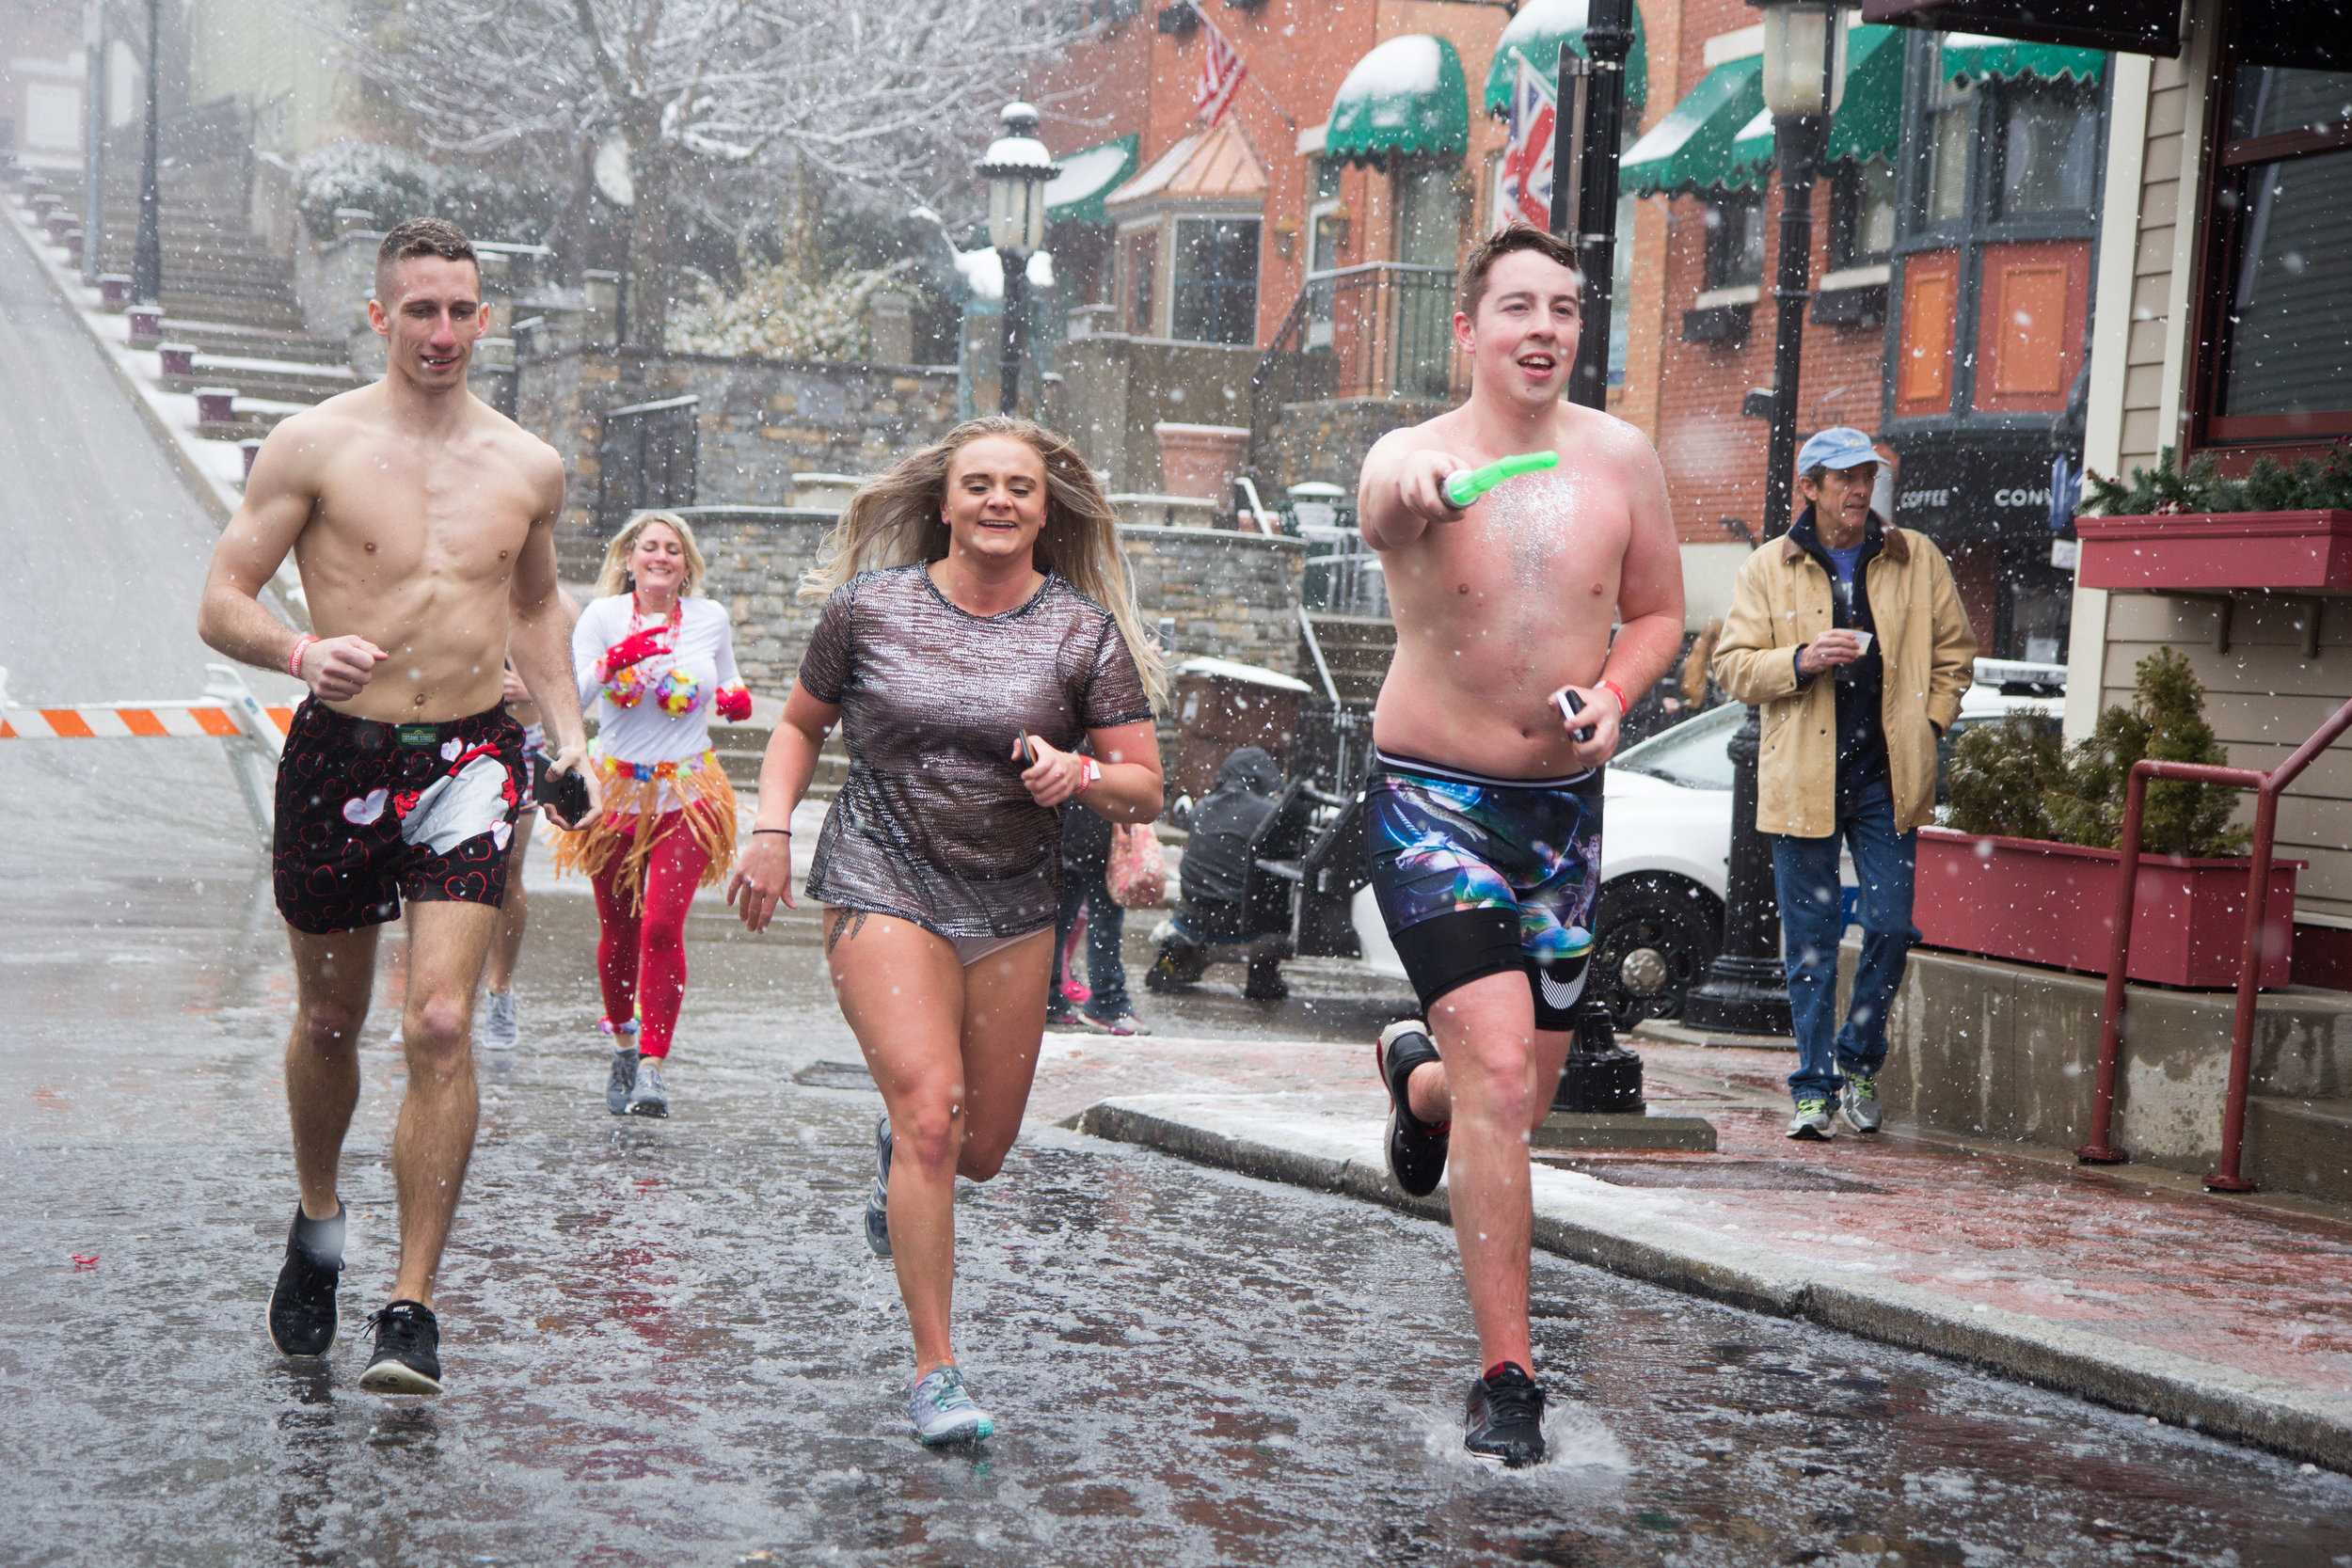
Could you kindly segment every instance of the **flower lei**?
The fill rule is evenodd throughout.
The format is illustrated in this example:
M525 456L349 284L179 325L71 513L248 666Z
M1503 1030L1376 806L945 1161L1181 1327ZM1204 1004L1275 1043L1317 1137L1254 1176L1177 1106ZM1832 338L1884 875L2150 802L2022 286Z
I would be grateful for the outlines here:
M701 696L700 682L688 670L675 666L659 677L647 678L642 663L610 674L600 689L618 709L633 709L650 691L662 710L674 719L691 712ZM633 635L642 628L644 617L632 590L630 618L626 635ZM675 629L682 625L683 597L675 600L666 621Z

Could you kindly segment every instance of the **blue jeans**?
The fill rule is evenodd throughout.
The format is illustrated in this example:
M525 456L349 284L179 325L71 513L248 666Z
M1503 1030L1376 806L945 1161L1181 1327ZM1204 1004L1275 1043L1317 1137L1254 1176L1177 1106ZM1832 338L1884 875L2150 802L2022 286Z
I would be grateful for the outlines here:
M1109 895L1103 868L1088 873L1064 865L1056 932L1056 954L1051 996L1058 1000L1063 980L1063 958L1071 931L1082 908L1088 914L1087 951L1088 982L1092 995L1082 1010L1089 1017L1109 1021L1131 1011L1121 952L1125 911Z
M1820 838L1771 834L1778 902L1784 927L1786 975L1800 1057L1788 1082L1793 1099L1835 1101L1845 1074L1875 1075L1888 1053L1885 1018L1902 976L1908 951L1921 935L1912 923L1916 834L1895 832L1889 786L1883 780L1863 787L1839 806L1836 831ZM1846 921L1838 874L1841 839L1851 847L1859 882L1858 916L1864 934L1851 1004L1843 1026L1834 1026L1839 945Z

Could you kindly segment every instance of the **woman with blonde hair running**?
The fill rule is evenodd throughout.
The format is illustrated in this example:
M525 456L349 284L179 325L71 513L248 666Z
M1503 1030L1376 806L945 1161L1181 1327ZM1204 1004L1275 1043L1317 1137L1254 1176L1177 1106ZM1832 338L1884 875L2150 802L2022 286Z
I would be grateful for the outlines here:
M1041 1042L1057 909L1058 806L1074 798L1114 823L1152 821L1164 800L1152 711L1166 690L1160 657L1142 634L1114 517L1094 476L1068 440L1030 421L993 417L967 421L854 495L801 594L825 603L764 763L755 834L728 891L751 930L764 929L780 900L791 907L790 822L825 737L838 720L852 765L810 860L806 894L823 906L827 961L837 996L885 1101L865 1232L874 1252L894 1261L914 1341L914 1428L924 1443L979 1440L994 1429L962 1383L950 1340L956 1176L983 1182L997 1174L1020 1128Z
M719 883L734 860L738 801L707 736L712 713L735 722L749 717L752 702L738 674L727 611L698 593L707 569L689 523L675 512L637 513L608 546L595 598L574 626L573 650L582 708L593 703L598 730L591 750L603 787L604 814L579 831L560 835L555 850L557 874L580 870L592 878L599 918L598 974L606 1011L600 1028L615 1039L606 1101L612 1114L666 1117L671 1103L663 1073L687 979L682 930L696 888Z

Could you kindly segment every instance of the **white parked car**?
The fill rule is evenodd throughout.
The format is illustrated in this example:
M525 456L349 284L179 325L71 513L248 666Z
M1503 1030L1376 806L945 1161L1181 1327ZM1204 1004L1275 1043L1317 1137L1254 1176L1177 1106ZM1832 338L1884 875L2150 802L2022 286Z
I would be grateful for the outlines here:
M1601 887L1597 911L1590 984L1605 995L1621 1031L1647 1018L1678 1016L1685 991L1701 982L1721 943L1729 853L1733 768L1726 747L1746 714L1741 705L1724 704L1623 751L1612 761L1606 777ZM2062 707L2063 667L1979 659L1976 683L1963 697L1960 719L1940 748L1944 765L1963 730L2016 713L2037 714L2057 721ZM1367 887L1357 895L1352 912L1367 963L1385 974L1404 975ZM1853 875L1849 856L1841 872L1852 911Z

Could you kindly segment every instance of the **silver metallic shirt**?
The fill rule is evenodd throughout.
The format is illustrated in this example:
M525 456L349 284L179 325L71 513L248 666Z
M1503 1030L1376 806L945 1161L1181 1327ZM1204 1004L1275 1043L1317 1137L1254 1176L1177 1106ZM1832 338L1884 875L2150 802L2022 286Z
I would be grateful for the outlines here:
M848 782L829 811L810 865L806 891L821 903L897 915L948 938L1020 935L1052 924L1056 918L1058 830L1057 812L1035 804L1023 782L1013 748L1024 732L1071 750L1090 731L1152 718L1140 673L1111 614L1054 572L1024 605L991 617L970 615L942 594L922 564L860 575L831 594L811 638L797 678L812 697L841 707L843 741L852 762Z

